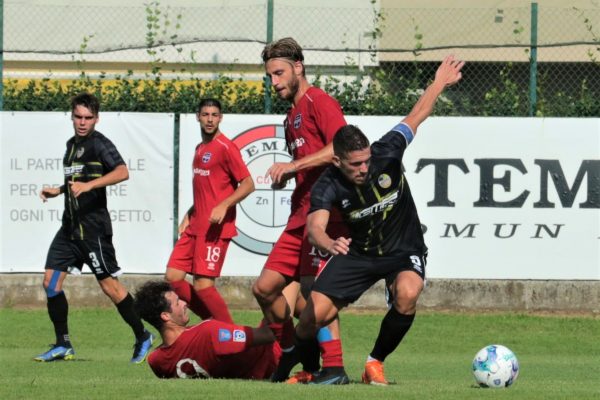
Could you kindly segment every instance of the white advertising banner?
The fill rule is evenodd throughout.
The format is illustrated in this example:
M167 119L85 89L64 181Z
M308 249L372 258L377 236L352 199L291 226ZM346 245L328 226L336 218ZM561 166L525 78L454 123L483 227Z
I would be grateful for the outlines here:
M144 113L123 113L101 112L97 129L113 141L129 168L129 180L107 188L108 205L113 225L114 235L113 239L119 264L125 273L162 273L172 246L173 196L173 115ZM0 272L42 272L49 244L60 226L65 200L60 196L43 203L38 196L41 188L47 185L57 186L63 183L62 159L66 148L66 142L73 134L73 128L69 113L44 112L1 112L2 193L0 206L2 215Z
M474 279L533 279L600 280L600 119L480 118L431 118L422 124L414 141L405 154L404 164L425 232L429 253L427 276L431 278ZM238 145L255 181L256 191L238 206L238 235L230 247L222 275L235 276L258 275L272 245L284 228L288 212L292 185L281 191L270 191L270 182L263 176L274 161L288 160L282 126L283 116L225 115L220 128ZM192 204L191 165L195 146L200 140L199 126L194 115L183 115L181 121L179 217ZM348 116L347 121L360 127L373 142L398 123L402 117L364 117Z

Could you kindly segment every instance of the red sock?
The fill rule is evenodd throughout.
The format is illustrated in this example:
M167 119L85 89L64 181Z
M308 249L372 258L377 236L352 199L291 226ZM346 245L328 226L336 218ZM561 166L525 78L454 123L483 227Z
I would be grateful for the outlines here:
M208 310L213 319L233 324L234 323L226 304L220 294L214 286L199 290L196 293L199 299Z
M185 280L176 281L170 282L171 286L180 299L184 300L188 304L188 308L197 315L204 319L210 318L211 316L210 312L206 306L201 302L193 288L191 284Z
M322 360L322 364L323 368L328 367L343 367L343 354L342 349L341 340L338 339L320 343L321 354Z

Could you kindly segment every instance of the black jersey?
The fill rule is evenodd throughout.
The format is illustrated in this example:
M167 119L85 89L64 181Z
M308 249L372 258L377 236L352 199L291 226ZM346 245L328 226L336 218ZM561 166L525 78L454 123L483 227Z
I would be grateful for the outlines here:
M75 136L68 140L66 151L63 161L65 186L65 208L62 221L63 228L69 233L72 239L85 239L91 236L112 235L111 219L107 207L106 187L98 188L81 194L76 198L71 192L69 182L87 182L107 174L120 165L125 163L115 146L111 141L97 130L84 137Z
M321 209L331 210L333 206L340 210L349 229L352 240L350 247L350 254L376 256L405 256L409 254L421 254L426 252L427 248L424 241L421 225L411 193L402 169L402 159L405 149L413 138L413 134L409 126L401 123L395 127L378 141L371 144L371 157L368 175L364 185L358 186L349 181L335 166L330 166L320 177L313 187L311 197L311 212Z

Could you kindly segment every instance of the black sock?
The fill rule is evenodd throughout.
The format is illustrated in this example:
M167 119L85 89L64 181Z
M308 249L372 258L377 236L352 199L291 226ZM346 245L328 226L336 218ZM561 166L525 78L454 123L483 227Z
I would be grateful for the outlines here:
M382 321L378 337L371 353L370 352L371 357L383 362L387 356L393 352L399 344L412 325L415 315L409 315L401 314L392 306Z
M305 347L301 350L305 353L301 361L304 371L311 372L311 373L319 371L320 367L320 349L318 339L314 338L307 341Z
M47 297L47 307L49 316L54 326L56 338L56 345L61 346L71 347L68 330L68 303L65 295L62 290L60 293L52 297Z
M318 371L320 367L319 362L320 354L320 350L316 338L303 339L299 338L297 334L295 334L295 347L294 351L298 354L299 360L303 367L303 370L310 372L314 372ZM316 359L314 358L316 353Z
M140 318L136 312L135 313L133 298L128 292L127 295L121 302L119 302L116 306L120 314L125 322L130 325L132 329L137 340L144 340L147 338L143 324Z

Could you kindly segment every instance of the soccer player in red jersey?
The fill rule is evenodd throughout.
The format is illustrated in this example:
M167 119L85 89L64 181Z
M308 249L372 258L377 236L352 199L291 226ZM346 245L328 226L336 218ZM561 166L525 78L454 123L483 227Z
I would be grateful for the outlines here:
M212 318L222 321L233 323L227 306L215 286L215 279L219 277L230 241L237 233L235 226L235 206L254 190L254 183L237 146L220 131L219 125L223 117L220 102L214 99L202 99L199 104L196 116L200 125L202 141L196 148L193 163L193 205L185 215L179 227L180 238L175 245L167 265L165 277L179 297L187 303L192 311L204 319ZM187 274L193 275L193 286L185 280Z
M290 285L291 294L284 295L284 288L294 281L301 281L303 295L307 296L319 266L329 255L318 251L308 243L305 225L310 202L310 189L326 166L330 164L333 156L332 139L337 130L346 124L341 108L338 102L319 88L311 86L306 79L302 49L293 38L283 38L266 46L262 53L266 74L271 78L273 86L279 97L290 102L291 106L284 121L285 134L288 148L293 158L289 163L274 163L267 172L272 180L275 189L284 187L288 179L295 178L296 185L291 198L291 213L284 231L274 246L259 277L253 287L253 292L264 314L265 320L273 326L279 325L282 332L280 342L285 354L293 345L293 325L290 306L296 306L297 285ZM324 368L342 365L342 350L337 322L328 329L323 330L320 340ZM294 363L290 360L289 369L285 368L287 361L284 354L281 368L273 378L274 382L285 380ZM341 236L345 229L339 217L337 226L334 215L328 230L333 237ZM317 350L313 365L303 365L305 372L315 373L319 368ZM314 379L309 374L299 380ZM303 304L301 300L297 306L299 312Z
M140 316L160 332L163 343L148 355L148 363L157 377L162 378L215 378L266 379L271 375L277 364L281 351L273 333L268 327L253 328L211 319L190 327L187 326L189 319L186 302L181 300L166 281L148 281L139 288L135 295L135 307Z

